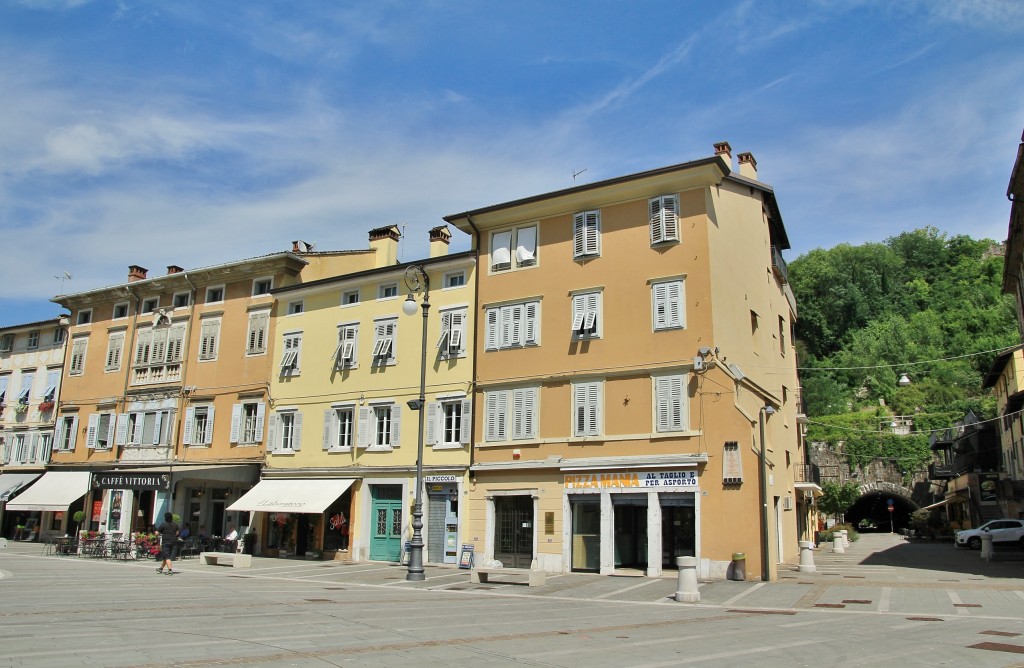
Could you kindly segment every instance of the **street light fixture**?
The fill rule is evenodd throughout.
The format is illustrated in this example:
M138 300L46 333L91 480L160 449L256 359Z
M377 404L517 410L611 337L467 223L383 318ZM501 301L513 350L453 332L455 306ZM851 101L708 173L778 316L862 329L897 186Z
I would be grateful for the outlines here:
M412 524L413 534L411 539L406 581L423 581L425 577L423 563L423 502L422 497L423 479L425 385L427 361L427 330L429 305L429 277L421 265L410 265L405 271L405 282L410 292L402 307L403 313L410 316L416 314L417 306L413 294L421 291L423 296L420 306L422 311L422 329L419 398L406 402L410 409L418 412L418 431L415 491L415 499L412 515L413 519Z
M770 581L769 533L768 528L769 514L767 487L766 454L765 427L765 419L776 412L774 407L770 405L761 406L759 413L760 443L759 463L760 467L760 499L762 507L761 522L762 581Z

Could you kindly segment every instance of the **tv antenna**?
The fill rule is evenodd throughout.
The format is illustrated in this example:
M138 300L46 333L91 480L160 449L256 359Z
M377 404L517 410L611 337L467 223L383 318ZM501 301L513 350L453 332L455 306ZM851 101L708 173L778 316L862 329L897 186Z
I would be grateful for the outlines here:
M59 294L63 294L63 287L65 280L69 280L72 279L72 274L64 270L61 275L55 275L54 278L59 280L60 282Z
M576 177L583 173L587 171L587 167L583 169L578 171L573 172L572 177L574 182L576 181Z

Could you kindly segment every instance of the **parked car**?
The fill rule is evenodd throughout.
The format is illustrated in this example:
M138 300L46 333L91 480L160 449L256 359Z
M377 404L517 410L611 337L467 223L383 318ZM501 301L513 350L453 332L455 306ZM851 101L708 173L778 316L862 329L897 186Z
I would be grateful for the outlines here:
M1020 542L1024 547L1024 520L1004 518L989 521L977 528L959 531L955 535L955 542L957 546L965 546L971 549L979 549L981 545L981 536L987 534L992 536L993 543L1012 542Z

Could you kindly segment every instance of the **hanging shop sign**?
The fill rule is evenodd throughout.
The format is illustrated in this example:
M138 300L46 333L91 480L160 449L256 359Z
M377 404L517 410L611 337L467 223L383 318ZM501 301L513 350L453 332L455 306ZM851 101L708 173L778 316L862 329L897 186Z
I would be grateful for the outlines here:
M698 487L699 476L697 470L678 470L676 471L642 472L608 472L565 475L564 485L566 489L634 488Z
M107 472L103 473L92 473L92 487L99 490L116 489L151 490L170 491L171 487L170 475L166 473L140 473Z

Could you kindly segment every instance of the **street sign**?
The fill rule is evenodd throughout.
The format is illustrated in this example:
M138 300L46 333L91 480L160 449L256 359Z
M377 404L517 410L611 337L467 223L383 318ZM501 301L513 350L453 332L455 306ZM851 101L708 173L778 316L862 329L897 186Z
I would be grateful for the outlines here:
M893 506L889 506L888 509L890 513L894 512L894 508Z

